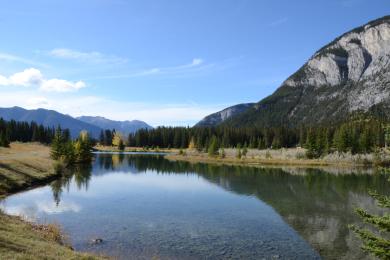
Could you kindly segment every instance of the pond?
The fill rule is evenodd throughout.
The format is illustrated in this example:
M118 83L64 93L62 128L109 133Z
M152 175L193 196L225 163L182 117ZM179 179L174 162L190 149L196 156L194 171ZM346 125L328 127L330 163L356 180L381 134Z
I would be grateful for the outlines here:
M120 259L305 259L354 259L369 258L360 249L359 241L346 225L361 222L354 212L355 207L364 207L373 212L380 212L366 190L374 189L385 194L390 189L384 175L360 172L352 172L344 174L314 170L279 168L253 168L238 166L220 166L167 161L163 155L139 154L109 154L99 153L90 167L78 168L70 175L57 180L48 185L10 196L0 203L0 208L9 214L20 215L40 223L59 223L68 235L73 246L76 250L100 253ZM91 243L96 238L102 239L102 243Z

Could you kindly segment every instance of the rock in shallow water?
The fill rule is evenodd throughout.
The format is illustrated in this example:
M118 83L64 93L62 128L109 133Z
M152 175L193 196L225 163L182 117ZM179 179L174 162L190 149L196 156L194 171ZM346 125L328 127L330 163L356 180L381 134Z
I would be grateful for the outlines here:
M101 238L93 238L95 239L91 239L91 241L90 241L92 245L95 245L103 243L103 239Z

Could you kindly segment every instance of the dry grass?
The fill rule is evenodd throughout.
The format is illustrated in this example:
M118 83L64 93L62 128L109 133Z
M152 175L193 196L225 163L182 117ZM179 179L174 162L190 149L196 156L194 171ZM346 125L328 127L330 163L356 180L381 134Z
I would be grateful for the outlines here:
M50 158L50 148L41 144L33 143L11 143L10 148L0 148L0 196L4 196L4 195L36 185L46 182L51 179L57 176L53 168L54 161Z
M24 221L18 217L9 216L4 214L0 214L0 259L80 259L97 259L99 258L88 254L80 253L73 251L71 247L66 245L62 232L58 226L53 224L47 225L38 225Z
M85 254L74 252L66 242L66 238L58 225L53 224L43 225L38 225L24 221L20 217L8 216L0 211L0 259L97 259L97 257ZM0 197L23 189L27 189L39 184L43 184L57 177L53 166L54 162L50 157L50 148L41 144L33 143L11 143L10 148L0 148Z
M329 166L346 167L366 166L372 164L375 157L371 154L363 155L352 155L349 153L337 153L331 154L319 159L306 159L305 154L306 150L302 148L284 148L275 150L269 149L264 150L248 149L247 155L237 159L237 149L229 149L224 149L225 153L225 157L215 156L210 157L207 153L199 152L195 150L187 149L183 155L176 153L166 156L167 159L174 160L194 162L212 163L223 164L238 165L261 166L267 165L268 166L294 166L317 167Z
M108 152L159 152L174 153L178 153L180 149L173 148L167 149L169 148L157 148L151 149L153 148L136 147L125 147L124 151L120 151L117 146L107 146L97 145L93 148L97 150L97 151Z

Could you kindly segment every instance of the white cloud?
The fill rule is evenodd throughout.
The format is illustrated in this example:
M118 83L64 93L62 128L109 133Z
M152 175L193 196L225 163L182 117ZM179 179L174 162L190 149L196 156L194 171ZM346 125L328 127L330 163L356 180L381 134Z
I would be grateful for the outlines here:
M16 86L21 86L28 87L34 85L38 85L43 81L43 77L40 71L34 68L28 68L30 69L25 69L24 71L16 73L8 77L8 78L4 76L0 75L0 85L7 86L7 85Z
M81 61L81 62L104 63L110 63L119 64L126 63L128 60L124 58L119 57L112 55L106 55L99 52L94 51L92 52L83 52L75 50L64 48L57 48L48 52L49 55L53 57L64 59Z
M65 92L75 91L85 87L85 83L81 81L73 82L68 81L60 79L52 79L44 81L43 82L40 87L40 90L46 91Z
M0 85L5 86L18 86L29 87L34 86L39 87L39 89L44 91L65 92L76 91L86 86L84 82L82 81L73 82L61 79L45 79L42 74L38 69L33 68L29 68L22 71L23 72L18 72L8 77L0 75Z
M25 69L24 71L16 73L10 76L8 80L9 80L9 85L22 86L27 86L37 85L41 84L43 80L43 76L41 72L38 70L34 68L28 68L30 69Z

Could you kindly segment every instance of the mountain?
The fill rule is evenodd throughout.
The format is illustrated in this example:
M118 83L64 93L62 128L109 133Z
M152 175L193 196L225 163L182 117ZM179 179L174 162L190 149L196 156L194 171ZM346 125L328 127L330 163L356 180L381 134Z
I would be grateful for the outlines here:
M256 103L243 103L245 104L240 104L233 106L227 108L221 111L212 114L207 116L195 125L195 127L208 127L217 125L232 117L237 115L246 111Z
M27 110L20 107L13 107L9 108L0 108L0 118L7 120L24 121L29 122L34 121L39 124L49 127L56 127L59 125L63 128L67 128L70 130L72 137L76 137L79 135L80 131L85 130L89 132L91 136L97 138L99 135L101 130L100 128L82 121L76 119L68 115L65 115L58 112L52 110L42 109Z
M77 117L78 120L85 122L103 129L114 129L126 135L130 133L135 133L137 130L142 129L152 129L152 127L146 123L142 121L137 120L127 121L115 121L107 119L103 117L95 116L97 117L89 116L80 116L82 117Z
M352 30L342 35L318 51L296 72L292 75L271 95L257 103L252 107L241 113L226 120L223 124L234 126L277 126L281 125L296 126L301 124L314 125L329 124L347 119L351 114L362 113L384 118L390 119L390 15L373 21L365 25Z

